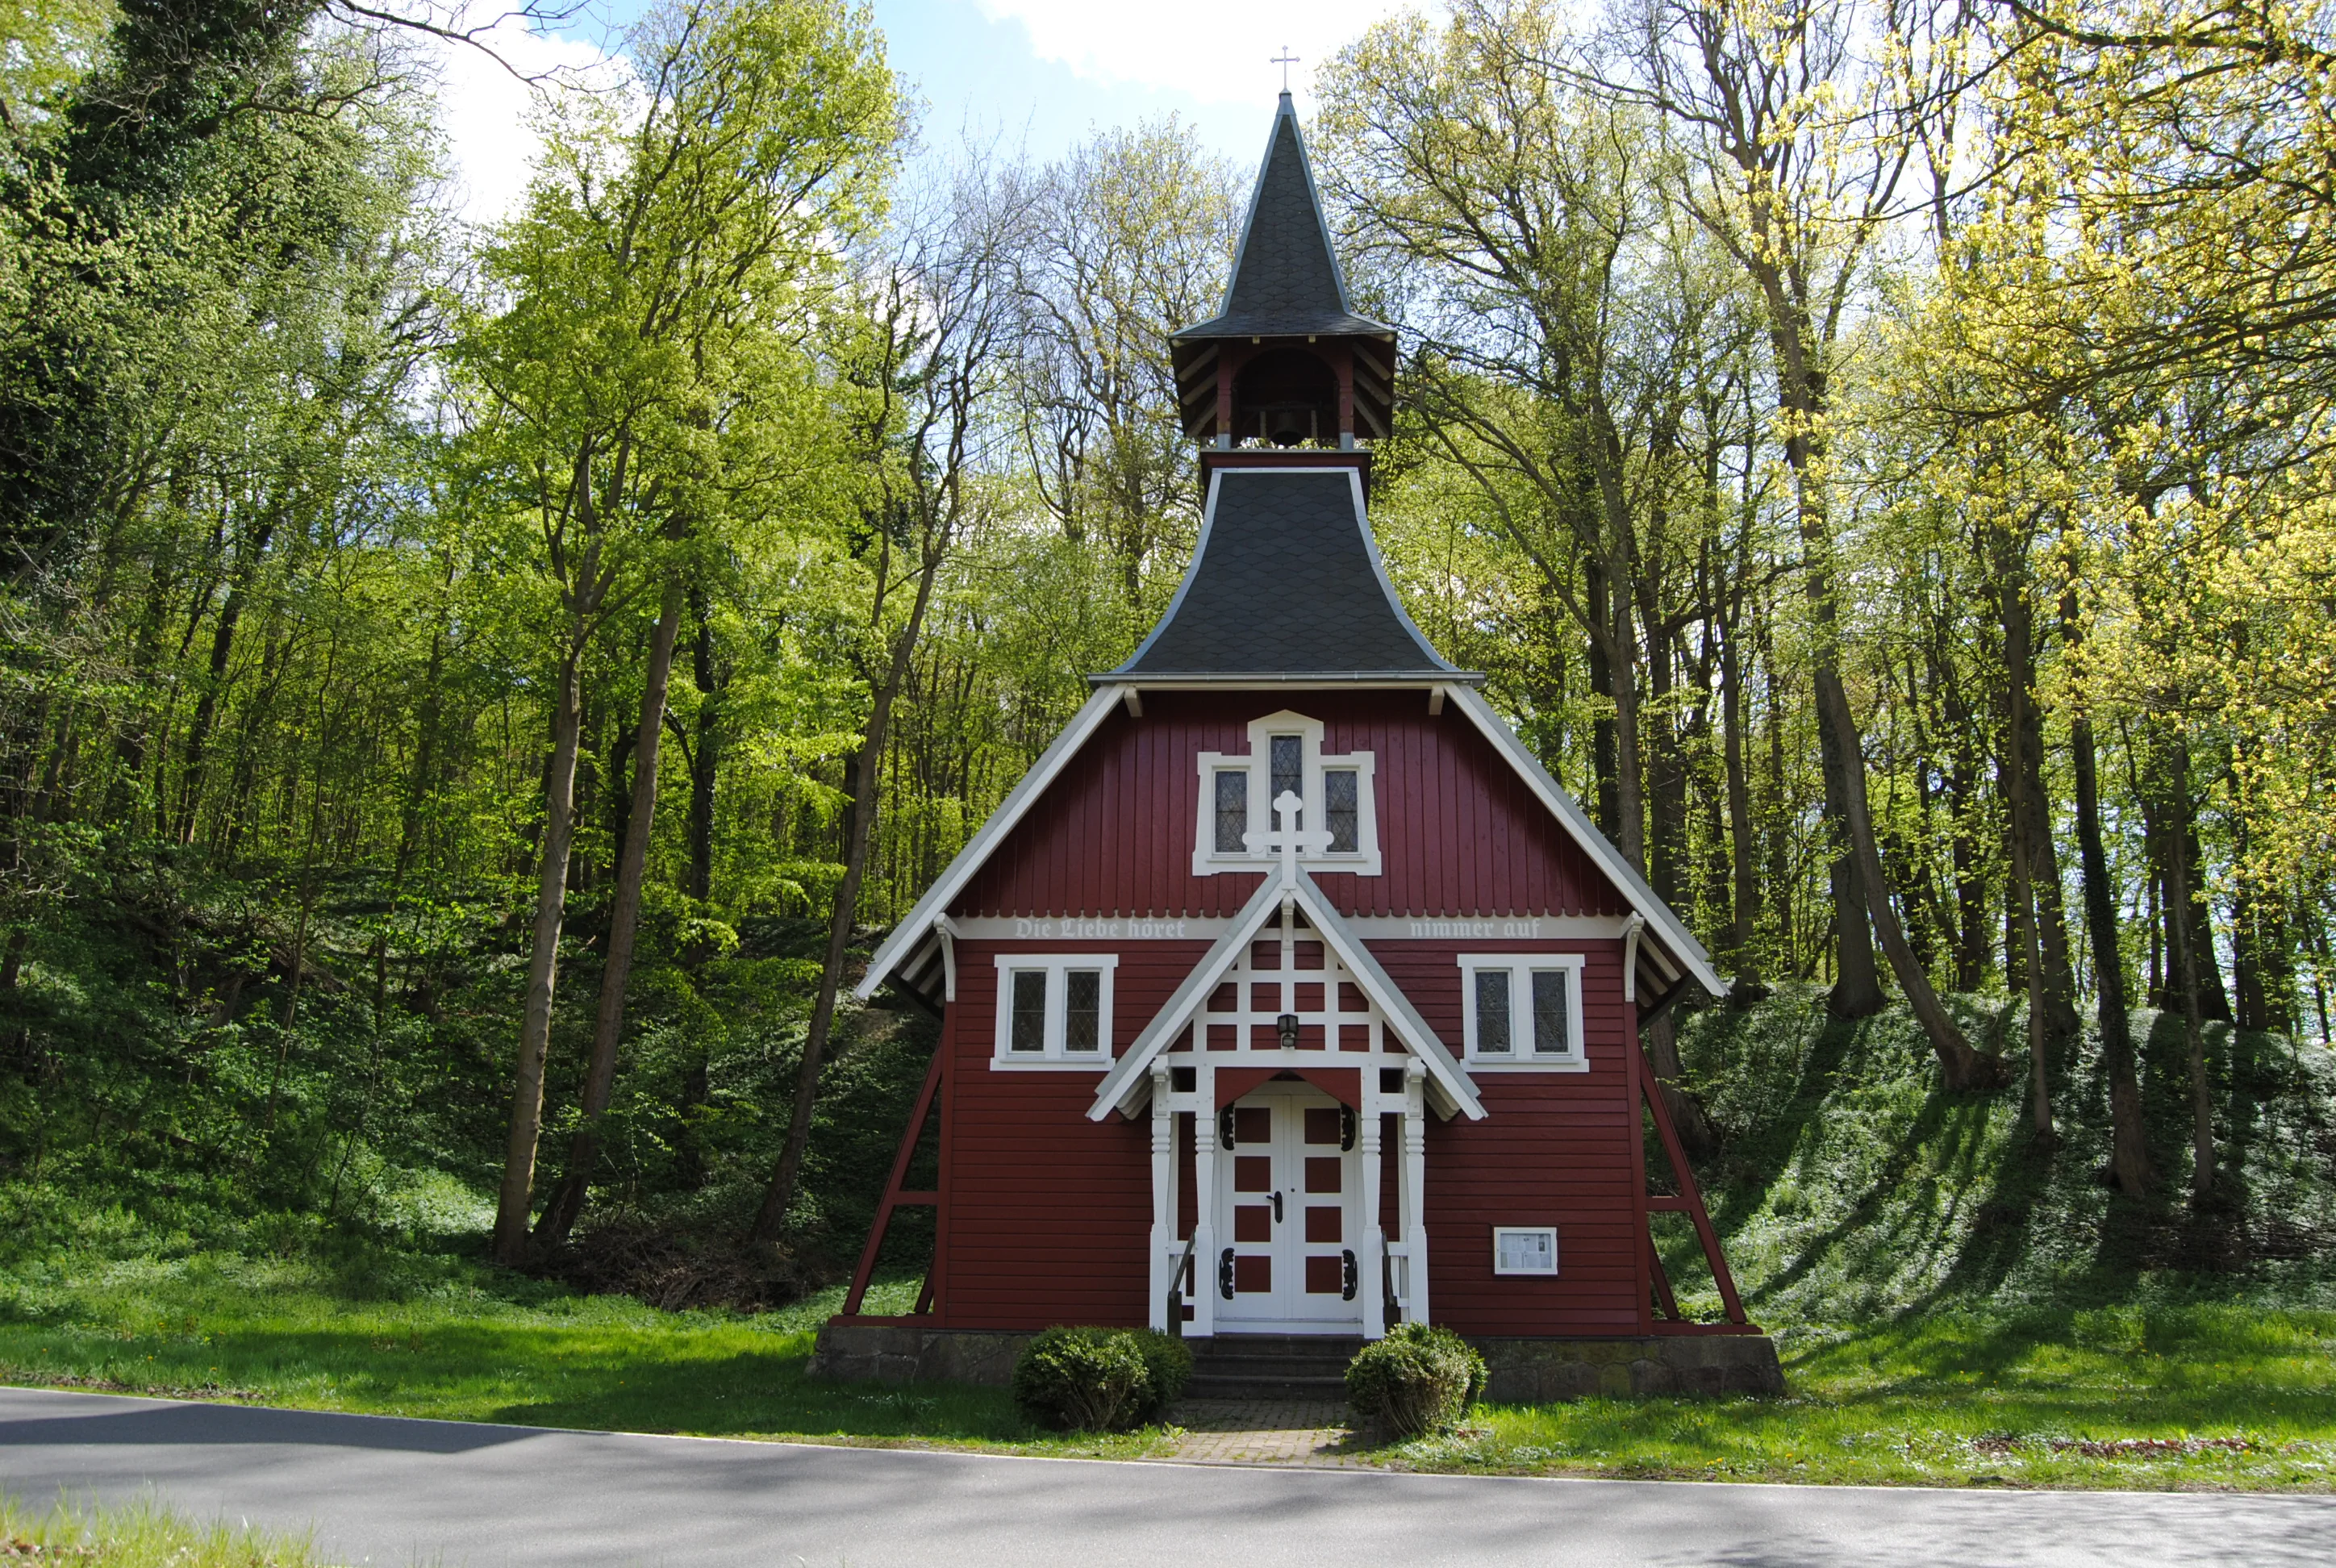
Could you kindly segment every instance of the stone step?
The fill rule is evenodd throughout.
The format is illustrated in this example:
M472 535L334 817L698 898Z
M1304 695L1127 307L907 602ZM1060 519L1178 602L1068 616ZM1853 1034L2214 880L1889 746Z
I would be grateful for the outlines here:
M1341 1378L1351 1357L1258 1356L1196 1356L1193 1362L1196 1373L1226 1376L1257 1377Z
M1241 1358L1266 1356L1349 1360L1364 1343L1359 1337L1334 1336L1220 1334L1212 1337L1196 1338L1186 1340L1197 1358Z
M1233 1401L1294 1400L1343 1402L1347 1397L1343 1378L1253 1377L1197 1374L1188 1381L1183 1398L1192 1399Z
M1186 1389L1187 1397L1208 1399L1299 1399L1343 1401L1345 1396L1344 1369L1363 1343L1359 1338L1279 1334L1223 1334L1188 1341L1194 1354L1194 1371Z

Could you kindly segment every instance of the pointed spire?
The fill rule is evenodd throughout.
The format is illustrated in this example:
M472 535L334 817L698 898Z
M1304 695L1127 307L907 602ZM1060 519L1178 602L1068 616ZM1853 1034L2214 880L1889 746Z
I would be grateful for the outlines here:
M1392 336L1390 327L1353 313L1312 176L1291 95L1282 92L1223 307L1218 317L1173 334L1178 345L1210 339L1258 336Z

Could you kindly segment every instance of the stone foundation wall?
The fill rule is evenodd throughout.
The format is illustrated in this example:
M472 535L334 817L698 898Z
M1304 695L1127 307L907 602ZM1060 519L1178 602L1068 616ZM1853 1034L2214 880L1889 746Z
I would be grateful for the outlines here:
M1786 1386L1773 1341L1764 1335L1695 1335L1621 1339L1472 1338L1471 1342L1485 1359L1490 1376L1486 1398L1496 1404L1536 1404L1587 1398L1676 1395L1782 1394Z
M930 1329L910 1325L863 1323L832 1320L820 1329L807 1370L809 1375L841 1381L870 1381L891 1384L916 1381L944 1381L1000 1388L1009 1386L1015 1361L1034 1333Z
M1471 1340L1486 1360L1491 1378L1486 1397L1494 1403L1531 1405L1584 1398L1676 1395L1782 1394L1786 1385L1774 1345L1765 1335L1697 1335L1622 1339L1479 1338ZM839 1381L943 1381L994 1387L1008 1387L1015 1360L1033 1334L831 1320L820 1329L809 1374Z

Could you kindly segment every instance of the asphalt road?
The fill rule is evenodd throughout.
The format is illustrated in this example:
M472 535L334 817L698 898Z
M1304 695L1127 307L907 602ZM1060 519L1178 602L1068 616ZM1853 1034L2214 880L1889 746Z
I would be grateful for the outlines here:
M1909 1565L2243 1563L2256 1568L2336 1563L2336 1499L2268 1495L1990 1492L1484 1478L1037 1459L634 1436L288 1411L0 1388L0 1488L37 1505L64 1494L117 1501L152 1495L190 1516L314 1532L320 1548L350 1563L470 1564L748 1564L775 1568L1098 1568L1110 1564L1270 1568L1524 1564L1610 1568L1686 1564L1756 1568Z

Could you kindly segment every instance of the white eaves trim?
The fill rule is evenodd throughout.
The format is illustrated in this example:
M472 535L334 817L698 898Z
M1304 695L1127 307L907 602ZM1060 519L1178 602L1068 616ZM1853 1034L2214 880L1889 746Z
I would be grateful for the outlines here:
M1285 893L1306 913L1314 929L1354 976L1360 988L1426 1066L1430 1086L1472 1121L1486 1115L1473 1080L1369 952L1345 925L1311 876L1300 868L1294 884L1286 890L1279 877L1267 877L1230 926L1098 1086L1087 1117L1097 1121L1130 1105L1149 1087L1149 1065L1187 1027L1193 1013L1279 907Z
M1446 701L1457 704L1477 727L1508 760L1573 838L1622 892L1669 954L1715 998L1726 997L1729 987L1718 974L1707 951L1615 847L1595 826L1579 803L1552 776L1514 732L1475 689L1455 683L1444 687Z
M949 865L909 914L877 949L853 994L862 1001L870 999L896 967L931 936L935 922L1006 836L1133 687L1118 683L1098 688Z

